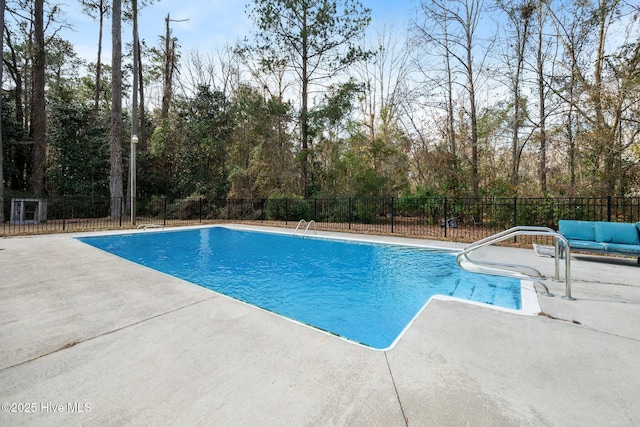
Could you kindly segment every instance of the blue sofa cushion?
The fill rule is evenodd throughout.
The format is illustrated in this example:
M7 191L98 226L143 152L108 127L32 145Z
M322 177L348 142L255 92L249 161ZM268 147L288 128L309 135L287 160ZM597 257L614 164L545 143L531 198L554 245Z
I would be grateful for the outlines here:
M640 256L640 245L632 245L613 243L605 243L604 245L606 251L620 253L637 256Z
M577 250L594 250L605 251L605 244L592 241L581 240L567 239L570 248Z
M604 243L613 243L627 245L640 245L640 241L636 224L608 222L595 222L594 224L596 241Z
M596 241L594 223L588 221L566 220L559 220L559 232L568 240L573 240Z

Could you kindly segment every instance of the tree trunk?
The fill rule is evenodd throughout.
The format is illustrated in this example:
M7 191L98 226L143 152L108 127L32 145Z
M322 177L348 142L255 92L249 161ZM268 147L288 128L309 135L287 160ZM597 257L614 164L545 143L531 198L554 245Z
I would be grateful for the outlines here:
M11 59L4 63L6 66L15 84L13 93L15 106L16 109L15 114L16 122L23 126L24 126L23 94L23 89L24 83L17 62L18 61L16 52L10 37L11 35L6 27L5 29L7 46L11 55Z
M110 185L111 207L111 216L116 218L122 215L123 188L122 181L123 168L122 163L122 134L123 130L122 111L122 70L121 72L122 58L121 25L121 0L113 0L112 7L112 76L111 88L112 90L111 105L110 159Z
M547 149L546 118L545 90L544 81L544 59L542 51L544 46L544 18L543 11L544 3L540 0L538 2L538 24L537 63L537 82L539 109L539 142L540 148L539 171L539 182L542 195L546 195L547 191Z
M104 2L101 0L99 4L99 32L98 47L96 67L96 73L94 103L94 112L97 117L99 107L100 94L101 84L101 60L102 44L103 36L104 16L106 11L104 6Z
M444 49L446 78L446 111L447 119L446 130L449 154L447 160L448 164L446 169L447 179L447 187L455 189L457 193L460 189L460 182L459 177L460 175L457 142L455 125L454 94L454 79L451 61L450 43L448 29L448 22L444 20L443 24L445 51Z
M132 0L133 24L133 71L132 100L131 134L130 149L129 181L128 186L128 199L131 215L131 225L135 224L136 218L136 198L137 194L136 177L136 160L138 121L138 55L138 25L137 0Z
M532 14L532 9L523 4L512 12L516 15L511 15L516 31L516 67L513 85L514 103L514 115L512 125L512 174L511 181L514 191L517 191L519 183L519 169L521 157L521 153L525 143L520 148L520 141L519 136L522 125L521 115L522 115L520 102L521 94L521 83L524 66L526 48L529 36L529 26Z
M604 181L602 191L608 195L614 195L618 174L615 168L615 159L617 155L615 133L616 129L609 126L605 118L605 111L606 107L603 103L604 92L603 81L603 72L605 64L607 60L606 49L607 35L613 14L619 1L600 0L599 2L596 16L598 20L597 37L597 48L594 69L594 83L592 87L590 96L593 104L595 114L596 136L600 148L604 153Z
M139 148L144 151L146 148L146 117L144 105L145 104L144 97L143 71L142 67L141 54L141 45L138 39L138 51L138 73L139 95L140 96L139 103L139 107L140 127L138 131L139 141Z
M3 156L4 158L2 135L2 126L0 126L0 222L4 223L4 173ZM5 0L0 0L0 82L3 82L4 58L4 22ZM0 121L2 116L2 94L0 90Z
M301 120L301 143L302 147L301 166L301 196L307 196L308 164L308 141L309 137L308 132L308 87L309 83L308 66L308 45L307 22L307 11L305 7L303 11L302 44L302 71L301 75L302 79L302 97Z
M576 187L576 165L577 153L575 137L573 130L573 118L574 114L573 109L573 104L569 104L569 110L567 113L567 137L569 144L569 151L568 155L569 159L570 183L570 194L573 195Z
M446 89L447 93L447 130L449 146L449 150L454 159L457 155L457 148L455 128L455 115L453 103L453 74L451 64L451 55L449 49L449 44L446 22L442 25L445 25L445 43L447 47L445 50L445 58L447 81L447 85Z
M45 65L46 59L44 41L44 0L36 0L34 6L34 53L32 117L33 135L32 166L31 189L34 195L43 195L45 190L44 178L45 174L46 140L46 114L45 91Z
M167 120L169 108L172 96L172 76L175 65L174 63L175 53L174 51L175 47L171 40L170 20L170 16L168 13L165 19L166 24L165 43L164 73L163 86L163 92L160 116L161 120Z
M470 116L471 124L471 142L472 154L471 158L472 178L472 193L474 197L478 197L479 193L479 173L478 132L477 107L476 99L475 82L473 63L473 26L471 17L468 13L466 17L465 31L466 35L466 56L467 62L466 66L468 83Z

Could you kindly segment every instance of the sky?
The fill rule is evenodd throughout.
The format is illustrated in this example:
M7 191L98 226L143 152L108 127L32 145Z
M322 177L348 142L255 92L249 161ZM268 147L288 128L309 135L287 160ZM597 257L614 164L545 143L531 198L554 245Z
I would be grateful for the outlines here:
M245 9L250 0L159 0L139 11L139 22L140 38L145 40L148 46L159 46L159 36L165 34L165 18L169 13L171 21L173 36L177 37L183 54L193 51L210 52L227 43L231 45L249 35L253 29L252 23L246 16ZM96 61L98 32L97 21L83 14L76 0L70 0L67 4L65 18L74 29L65 31L60 35L73 44L78 55L90 61ZM397 30L405 30L411 10L416 7L417 0L361 0L363 6L372 9L372 26L392 23ZM110 62L111 32L110 21L105 22L103 46L103 62ZM123 44L131 41L131 25L123 22Z

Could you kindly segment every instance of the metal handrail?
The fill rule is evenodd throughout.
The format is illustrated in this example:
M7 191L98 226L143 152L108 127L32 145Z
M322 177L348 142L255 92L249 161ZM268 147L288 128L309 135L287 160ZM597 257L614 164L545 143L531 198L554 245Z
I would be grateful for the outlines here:
M298 222L298 223L293 233L293 236L295 236L302 223L306 223L306 220L302 219Z
M538 276L543 276L540 272L532 267L521 265L476 261L469 259L469 253L480 248L520 235L539 236L550 236L554 237L555 245L555 280L559 280L559 258L560 242L562 242L564 248L567 252L565 258L565 296L562 297L569 300L575 300L571 296L570 248L567 240L563 235L548 227L526 226L517 226L480 240L469 245L457 254L457 263L462 268L466 268L462 265L463 259L472 264L500 266L514 268L523 268L535 271ZM515 272L508 270L495 270L493 274L510 275L514 276ZM518 274L525 274L521 272Z
M313 224L314 228L314 234L318 235L317 234L316 224L314 220L311 220L307 225L304 231L302 238L304 239L308 231L310 226Z
M555 230L548 227L532 226L517 226L504 231L500 232L477 241L467 246L463 252L469 253L474 249L484 246L489 242L505 240L513 236L511 234L514 230L523 231L529 231L540 232L555 233ZM496 265L514 268L518 268L518 267L534 271L537 277L543 277L542 273L536 269L530 266L514 264L496 263L484 261L475 261L476 264ZM559 264L556 258L555 273L554 280L559 280ZM504 239L496 240L502 236L506 236ZM467 260L471 261L467 256Z
M307 223L307 225L304 230L302 237L304 239L311 225L313 224L314 228L314 234L318 235L317 234L316 223L313 219ZM298 223L293 233L293 236L295 236L300 227L304 222L305 224L307 220L301 219Z

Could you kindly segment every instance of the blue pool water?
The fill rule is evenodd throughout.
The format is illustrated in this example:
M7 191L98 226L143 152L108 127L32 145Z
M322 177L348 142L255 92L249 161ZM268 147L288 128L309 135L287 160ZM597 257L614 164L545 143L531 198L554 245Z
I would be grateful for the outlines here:
M520 280L470 273L460 269L451 253L420 248L315 238L258 232L241 231L220 227L80 238L84 242L124 258L295 320L377 349L389 348L431 297L436 294L452 296L518 310L521 304Z

